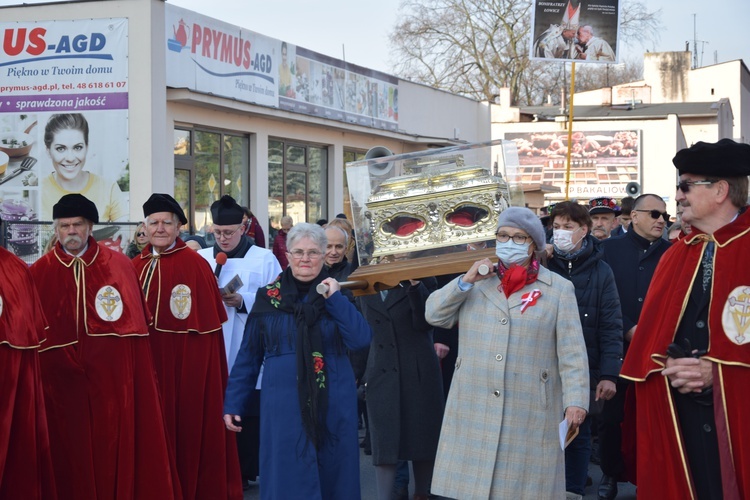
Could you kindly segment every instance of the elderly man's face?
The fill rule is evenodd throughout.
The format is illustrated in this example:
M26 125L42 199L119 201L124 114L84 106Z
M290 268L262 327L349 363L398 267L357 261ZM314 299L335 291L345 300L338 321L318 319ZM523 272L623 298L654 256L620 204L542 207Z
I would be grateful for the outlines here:
M327 265L331 266L340 262L345 258L346 240L344 233L338 227L330 227L325 230L327 239L328 241L325 256L325 261Z
M591 232L594 237L600 240L606 239L610 237L611 232L615 226L616 217L614 213L600 213L591 215L592 223L592 228Z
M565 29L567 30L563 30L562 35L564 39L569 41L574 39L576 36L576 30L570 29Z
M677 189L675 200L682 209L682 221L690 226L694 226L701 229L701 222L709 218L711 214L715 211L718 205L716 198L716 187L718 183L723 181L719 181L709 184L688 184L688 190L686 193L679 189ZM686 182L705 181L705 176L690 174L684 174L679 177L679 182L688 181Z
M180 226L172 212L157 212L148 216L146 220L146 229L149 237L149 241L156 252L160 253L168 249L175 241L179 233Z
M85 246L91 231L92 224L83 217L74 217L72 218L63 218L57 219L56 235L64 249L73 254L78 254Z
M580 43L586 44L591 39L593 35L590 30L586 29L579 29L577 33L578 38Z

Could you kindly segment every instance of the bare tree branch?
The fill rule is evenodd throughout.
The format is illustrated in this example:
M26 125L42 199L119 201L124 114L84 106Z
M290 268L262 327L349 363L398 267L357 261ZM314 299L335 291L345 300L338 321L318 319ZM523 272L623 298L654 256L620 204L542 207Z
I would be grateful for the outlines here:
M512 102L518 104L540 104L548 94L556 96L565 81L563 65L529 60L531 4L530 0L403 0L400 7L402 19L395 27L390 36L395 73L400 77L454 93L482 100L493 100L503 86L510 89ZM660 11L649 11L642 0L624 0L621 12L620 43L624 45L632 40L643 46L657 42L661 26ZM610 78L614 81L631 73L610 69ZM591 82L598 81L594 76L603 70L590 69Z

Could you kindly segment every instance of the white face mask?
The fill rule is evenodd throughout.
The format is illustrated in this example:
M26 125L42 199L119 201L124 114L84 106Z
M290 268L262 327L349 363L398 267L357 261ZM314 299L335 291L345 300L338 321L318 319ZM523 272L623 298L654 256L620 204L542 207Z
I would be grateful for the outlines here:
M553 229L553 246L563 253L569 253L573 251L576 246L581 240L582 238L574 242L573 239L574 234L582 228L579 228L575 230Z
M511 238L508 241L503 243L499 242L496 243L496 255L505 267L509 267L513 264L520 265L529 258L530 241L520 245L513 242Z

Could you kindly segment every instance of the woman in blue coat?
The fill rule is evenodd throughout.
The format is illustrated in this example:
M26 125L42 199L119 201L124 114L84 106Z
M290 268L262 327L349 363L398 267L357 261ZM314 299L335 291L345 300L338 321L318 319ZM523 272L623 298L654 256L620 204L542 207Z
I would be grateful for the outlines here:
M311 499L360 499L359 457L355 379L346 351L360 349L369 345L372 335L368 324L350 301L340 293L338 282L330 277L323 268L326 240L324 230L317 225L302 223L293 227L288 234L287 244L290 266L272 283L259 289L247 323L241 348L229 378L224 407L224 420L228 430L241 431L240 415L244 415L263 366L261 408L260 491L262 499L302 498ZM321 296L315 289L320 282L328 285L328 292Z

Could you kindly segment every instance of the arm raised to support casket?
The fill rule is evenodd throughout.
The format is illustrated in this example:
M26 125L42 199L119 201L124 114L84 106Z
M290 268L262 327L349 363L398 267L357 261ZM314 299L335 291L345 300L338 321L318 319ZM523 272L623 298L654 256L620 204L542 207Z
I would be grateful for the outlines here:
M495 248L489 248L477 251L464 251L380 264L363 266L359 267L348 277L348 281L341 282L341 286L352 290L355 296L368 295L398 286L401 281L408 280L417 280L423 278L451 274L466 272L473 263L484 258L495 259Z

